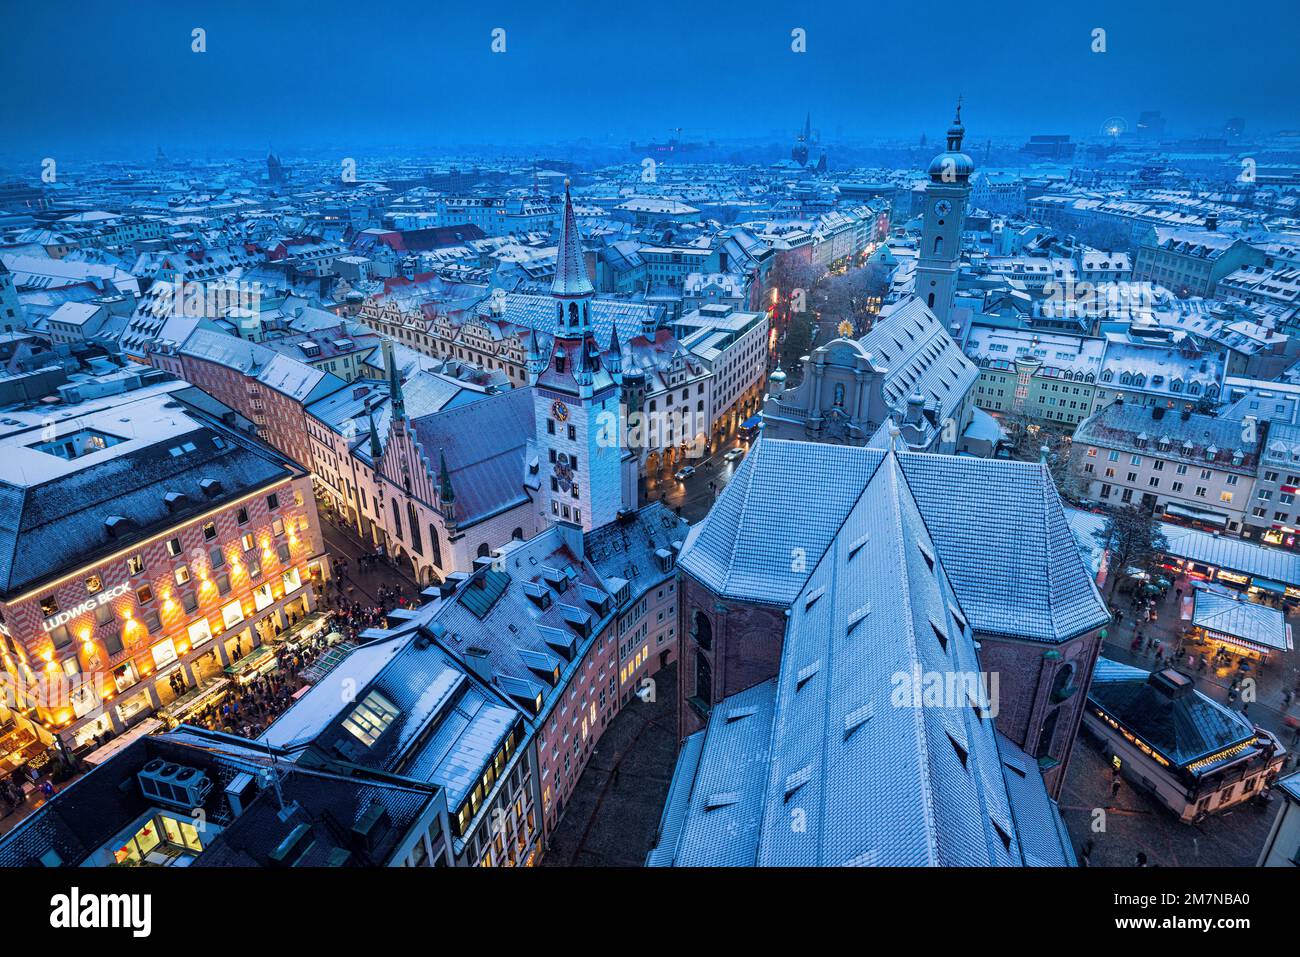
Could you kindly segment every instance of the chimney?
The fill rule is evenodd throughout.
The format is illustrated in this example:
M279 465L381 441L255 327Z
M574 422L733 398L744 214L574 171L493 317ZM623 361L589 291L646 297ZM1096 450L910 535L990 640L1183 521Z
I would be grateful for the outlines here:
M1205 226L1206 230L1212 232L1217 230L1218 224L1218 219L1217 214L1211 213L1206 216Z
M462 572L453 572L448 574L439 586L439 592L442 598L449 598L461 584L465 581L468 576Z

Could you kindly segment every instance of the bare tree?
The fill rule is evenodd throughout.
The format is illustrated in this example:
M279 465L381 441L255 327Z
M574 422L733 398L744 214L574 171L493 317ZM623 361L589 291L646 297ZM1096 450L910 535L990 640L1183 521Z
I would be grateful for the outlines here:
M1155 565L1157 558L1169 545L1152 511L1140 505L1130 504L1118 508L1111 512L1104 527L1098 534L1099 543L1109 551L1111 559L1111 581L1108 597L1112 596L1119 581L1126 576L1130 567L1149 573Z

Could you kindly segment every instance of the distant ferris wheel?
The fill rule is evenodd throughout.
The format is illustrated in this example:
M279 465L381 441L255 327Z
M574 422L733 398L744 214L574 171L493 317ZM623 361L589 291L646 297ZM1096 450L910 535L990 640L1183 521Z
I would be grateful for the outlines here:
M1101 134L1109 137L1113 140L1117 140L1121 136L1127 131L1127 122L1123 117L1117 116L1106 119L1102 124L1100 130Z

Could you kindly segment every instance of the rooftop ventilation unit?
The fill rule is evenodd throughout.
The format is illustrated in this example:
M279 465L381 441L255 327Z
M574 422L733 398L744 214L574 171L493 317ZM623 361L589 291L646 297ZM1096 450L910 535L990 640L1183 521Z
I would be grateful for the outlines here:
M187 810L201 807L213 785L206 774L194 768L169 762L159 758L151 761L137 774L142 791L146 797L164 804Z

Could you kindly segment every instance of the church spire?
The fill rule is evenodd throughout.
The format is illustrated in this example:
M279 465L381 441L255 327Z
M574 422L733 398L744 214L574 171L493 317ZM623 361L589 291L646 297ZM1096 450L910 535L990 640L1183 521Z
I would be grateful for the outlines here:
M617 377L621 372L621 345L618 334L616 324L611 323L611 334L606 365L611 374Z
M949 152L960 152L964 135L964 127L961 120L962 97L958 96L953 124L948 131L947 137L948 145Z
M570 192L569 181L565 182L565 200L557 252L556 274L552 286L552 294L557 297L574 298L594 295L594 289L587 275L584 261L580 235L578 230Z

